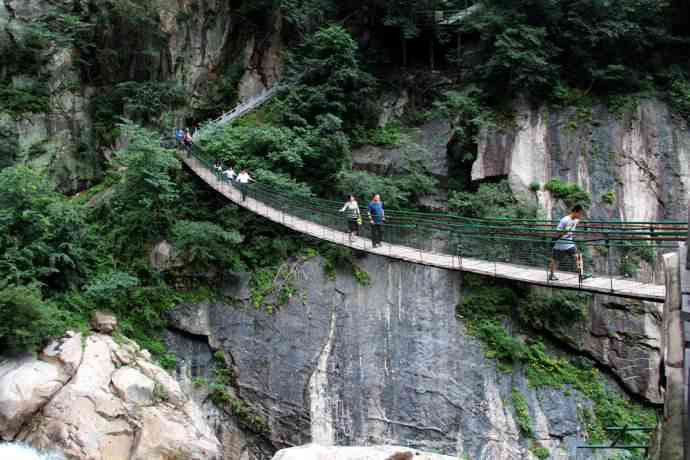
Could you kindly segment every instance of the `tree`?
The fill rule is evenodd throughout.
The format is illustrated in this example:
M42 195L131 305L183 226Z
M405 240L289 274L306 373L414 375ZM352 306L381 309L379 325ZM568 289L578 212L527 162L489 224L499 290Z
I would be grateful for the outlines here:
M81 282L91 263L90 251L92 240L86 232L85 216L81 209L56 192L43 175L37 171L25 166L16 166L0 170L0 287L9 284L27 284L37 282L49 289L54 289L77 285Z
M65 314L50 302L44 301L38 287L34 286L11 286L0 290L0 351L12 353L33 350L42 345L49 339L57 337L63 333L66 325Z
M181 167L173 151L162 148L157 137L153 132L127 122L120 127L128 140L127 147L117 153L116 160L120 167L120 180L114 187L113 196L108 205L100 209L104 230L109 236L113 252L122 257L140 257L146 243L165 237L174 221L179 195L178 186L174 179L174 175Z
M295 81L287 98L286 121L289 125L296 126L316 125L317 117L329 114L339 118L347 126L353 124L364 116L362 109L365 105L365 100L373 94L375 79L369 74L362 70L359 62L357 45L348 32L342 26L328 26L309 36L296 52L289 54L287 62L288 77Z

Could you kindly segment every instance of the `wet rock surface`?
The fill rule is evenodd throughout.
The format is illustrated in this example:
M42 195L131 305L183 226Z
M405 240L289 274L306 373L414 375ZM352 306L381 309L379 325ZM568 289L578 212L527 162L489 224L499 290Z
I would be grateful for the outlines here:
M326 276L319 257L299 264L295 281L296 295L273 315L238 299L234 304L207 302L185 305L173 312L174 338L168 341L186 368L177 370L180 379L190 381L190 370L197 362L196 374L201 375L214 349L222 350L237 379L236 395L268 421L271 430L267 440L274 449L313 442L322 445L397 445L475 459L531 459L530 445L518 428L511 398L513 387L518 389L526 396L538 443L550 450L552 459L574 458L576 445L583 443L584 428L577 415L579 409L592 405L576 394L552 389L532 389L522 373L506 374L497 370L494 361L486 358L481 344L467 334L461 321L456 318L455 307L461 299L461 277L459 273L399 262L368 255L357 262L372 277L370 286L362 286L348 273L339 273L334 281Z

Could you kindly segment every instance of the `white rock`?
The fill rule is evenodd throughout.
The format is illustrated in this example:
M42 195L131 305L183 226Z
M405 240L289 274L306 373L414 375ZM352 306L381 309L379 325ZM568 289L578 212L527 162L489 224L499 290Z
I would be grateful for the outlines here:
M284 449L277 452L272 460L389 460L394 454L409 452L414 455L413 460L457 460L457 458L438 454L426 453L404 447L392 446L346 447L326 447L314 444L308 444L308 445Z
M139 371L131 367L124 367L117 370L112 377L112 383L118 396L126 403L131 403L148 405L153 402L154 396L155 382L151 379L144 375Z
M28 354L16 360L8 360L0 362L0 439L13 440L18 431L30 417L44 406L65 384L77 369L81 358L81 335L76 335L65 340L55 341L48 346L38 358Z
M182 458L190 460L221 460L220 447L217 439L205 436L201 433L194 433L190 428L190 419L179 412L168 406L158 406L144 409L142 416L142 428L137 437L137 449L131 460L163 460L171 458Z
M138 459L163 460L174 458L213 460L221 458L221 447L212 430L200 414L198 407L183 393L175 380L161 368L146 360L128 340L116 343L110 335L94 334L84 341L83 359L75 360L72 343L54 344L43 353L50 362L27 357L21 360L2 362L0 366L0 399L4 393L22 401L35 401L33 406L16 406L0 400L1 421L12 420L12 426L0 425L0 435L9 439L22 426L15 438L38 448L58 449L71 459L96 460ZM34 380L49 387L33 385L29 396L23 395L27 390L26 383ZM64 372L75 364L76 372L71 376ZM81 335L68 339L77 342L81 351ZM123 360L131 360L131 365L120 367ZM9 457L0 455L0 460L4 460Z
M0 443L0 459L7 460L64 460L64 457L59 454L52 452L40 452L28 446L22 444L8 443Z

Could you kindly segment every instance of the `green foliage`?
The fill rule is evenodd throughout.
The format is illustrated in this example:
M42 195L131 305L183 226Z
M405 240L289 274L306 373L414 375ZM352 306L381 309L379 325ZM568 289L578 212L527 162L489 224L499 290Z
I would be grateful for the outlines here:
M349 270L359 285L368 286L371 282L369 274L364 270L360 268L356 261L354 251L349 248L328 243L322 243L319 249L319 252L325 260L324 269L327 276L330 280L335 280L338 269Z
M602 92L631 92L644 87L646 76L653 76L661 62L676 62L680 56L672 43L677 43L670 26L670 3L651 0L625 0L616 4L614 9L607 0L580 0L529 2L509 2L505 0L484 0L469 21L464 21L464 30L479 33L481 46L476 59L480 64L473 69L473 78L482 84L494 101L516 92L527 92L541 97L551 94L558 85Z
M263 308L270 314L275 313L277 309L288 304L290 300L296 293L296 289L294 286L294 265L286 262L276 268L272 267L258 269L253 272L252 278L250 283L251 295L251 302L256 309Z
M280 0L281 11L285 20L293 29L297 30L302 38L314 32L320 26L325 23L326 19L334 15L337 9L336 1L332 0Z
M318 118L324 116L333 116L343 121L352 121L366 119L365 109L367 100L371 95L375 84L374 78L369 74L361 70L357 54L357 44L344 27L334 25L323 28L306 38L298 51L289 54L287 62L287 75L300 79L291 88L286 101L288 109L285 113L285 119L289 125L303 126L319 124Z
M550 456L550 451L546 448L541 446L537 446L536 444L531 448L531 452L540 460L545 460L549 458Z
M531 205L524 205L519 203L514 197L507 180L496 183L487 183L481 184L476 192L462 192L454 191L450 193L448 204L450 209L455 212L466 217L489 218L504 218L511 219L534 218L537 214L537 208Z
M616 195L615 191L611 190L610 190L603 195L602 196L602 201L606 204L607 204L611 205L615 203L616 199Z
M536 193L537 192L541 189L541 185L539 182L535 181L534 181L529 184L529 188L531 191Z
M0 84L0 98L3 102L2 110L11 114L16 120L23 115L31 113L41 113L48 112L49 108L49 90L47 85L44 81L38 80L31 80L24 86L18 86L12 83Z
M369 145L392 147L400 146L409 139L404 133L402 124L397 121L391 121L384 126L371 129L363 127L359 127L354 130L352 137L352 142L354 146Z
M140 280L136 277L121 271L113 270L96 275L84 289L86 297L97 306L105 308L112 308L118 304L127 294L129 290L140 285Z
M123 257L133 257L141 255L146 243L168 235L169 229L176 220L175 208L178 203L179 191L178 186L174 179L175 172L180 169L180 164L173 152L162 149L154 134L132 124L121 125L129 140L128 146L117 154L117 160L124 168L121 174L121 180L114 186L115 192L107 208L98 209L108 223L108 238L112 241L114 252Z
M44 344L47 340L60 336L64 331L69 318L54 305L50 302L43 299L39 289L34 286L9 286L0 290L0 350L6 351L10 353L34 349Z
M412 208L417 206L416 202L419 197L432 192L436 189L437 181L431 174L424 163L420 160L413 160L407 159L399 175L387 177L375 175L364 171L342 170L335 176L335 189L342 196L354 194L359 203L368 203L374 194L380 194L387 208Z
M551 180L545 184L545 189L551 192L552 196L558 199L562 199L565 204L569 208L577 204L587 206L591 204L591 199L588 193L581 189L579 185L575 183L568 183L557 178Z
M516 388L512 388L512 401L516 416L516 422L522 433L526 436L530 438L534 436L533 428L532 427L533 423L529 413L529 409L527 401L524 395Z
M226 267L236 271L240 266L239 255L234 247L243 241L242 235L236 230L226 230L218 225L211 222L201 222L185 220L179 220L172 226L172 237L176 248L183 256L184 260L193 266L205 268L214 265Z
M237 418L241 426L248 429L256 434L265 435L270 433L270 427L264 418L257 414L251 406L241 399L235 397L232 388L236 383L236 377L232 369L228 368L220 351L214 355L216 365L215 376L212 382L209 386L210 393L209 397L216 405L222 408Z
M543 387L570 388L576 390L593 402L593 413L586 423L590 437L593 442L603 442L606 438L605 426L652 426L656 422L653 410L643 408L611 391L597 370L589 363L580 361L570 361L563 357L556 357L547 352L544 343L537 339L528 339L526 343L511 335L501 323L509 320L514 305L518 304L518 308L522 308L517 299L523 296L521 292L503 284L492 284L479 278L465 275L467 292L458 308L458 314L465 324L469 333L483 342L487 357L497 359L500 369L506 372L510 371L514 364L520 364L528 379L530 386L537 388ZM647 438L647 434L631 433L626 436L625 442L644 443ZM532 327L534 323L523 323L523 327Z
M668 98L670 104L673 109L687 120L690 120L690 80L680 77L673 80L671 84Z
M641 262L645 262L649 264L654 264L657 256L657 252L653 243L642 241L622 241L615 246L618 251L617 260L619 260L621 273L627 277L634 277L638 274Z
M52 188L51 184L38 172L25 166L17 166L0 170L0 287L9 283L20 285L38 282L49 289L57 289L78 284L83 278L91 262L89 249L93 242L93 236L86 233L85 215L81 209L66 200Z
M519 303L518 311L520 318L524 324L530 324L537 328L557 328L561 325L571 325L586 318L587 309L592 299L592 295L585 293L575 293L564 291L552 290L548 290L548 292L532 291L523 299Z

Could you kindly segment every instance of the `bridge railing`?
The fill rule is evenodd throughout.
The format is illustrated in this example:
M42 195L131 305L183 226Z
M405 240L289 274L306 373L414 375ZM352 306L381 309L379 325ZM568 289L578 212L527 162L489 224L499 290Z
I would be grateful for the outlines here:
M482 261L497 264L505 263L543 270L546 279L553 254L554 241L559 235L556 229L557 220L541 220L474 219L451 214L387 209L383 239L384 243L406 247L424 254L452 256L459 266L470 261ZM679 242L687 237L687 223L666 221L654 222L614 222L590 221L584 223L574 232L576 244L584 259L586 273L610 279L610 290L615 293L617 281L635 279L650 283L662 283L659 278L661 254L676 249ZM344 214L339 212L342 202L302 196L264 184L253 183L248 186L247 195L271 208L339 232L347 232L347 222ZM574 257L566 257L558 261L559 277L578 278ZM224 181L223 176L212 168L211 162L205 158L202 149L195 147L191 153L216 175L217 181ZM361 207L363 225L359 233L364 237L370 235L371 229L366 208ZM363 245L370 244L367 238L359 238Z

